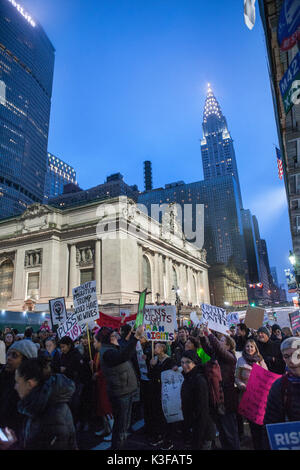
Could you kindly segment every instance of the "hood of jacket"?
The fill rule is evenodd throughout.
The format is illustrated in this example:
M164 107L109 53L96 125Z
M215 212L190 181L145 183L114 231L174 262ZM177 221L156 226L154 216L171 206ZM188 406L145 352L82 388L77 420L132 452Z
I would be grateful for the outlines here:
M63 403L69 403L75 391L75 383L62 374L54 374L45 383L40 386L36 387L25 397L18 403L18 411L27 416L32 417L43 413L46 408L52 404Z

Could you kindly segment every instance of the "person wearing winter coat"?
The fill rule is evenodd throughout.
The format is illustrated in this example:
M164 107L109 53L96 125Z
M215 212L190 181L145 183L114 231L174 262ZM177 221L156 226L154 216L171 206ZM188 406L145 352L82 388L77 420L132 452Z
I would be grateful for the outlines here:
M187 350L182 354L181 364L183 372L184 381L181 390L181 401L184 420L184 433L186 437L190 435L191 439L191 446L192 450L211 450L212 442L215 438L215 427L209 413L209 394L207 382L203 374L203 370L200 364L200 360L196 352L191 350Z
M170 439L170 427L165 418L162 407L162 397L161 376L162 372L171 369L176 365L174 359L167 355L167 344L162 342L157 342L154 347L154 356L150 361L148 376L150 380L150 388L152 399L152 407L151 411L152 421L150 425L152 439L150 439L150 445L165 450L169 450L173 448L173 444Z
M25 340L21 340L13 343L9 348L7 352L7 360L6 365L3 366L0 372L0 428L7 427L12 428L15 433L18 436L22 426L23 416L18 412L18 408L17 406L19 399L18 395L15 389L15 371L23 362L32 358L37 358L37 348L31 341Z
M133 400L137 390L137 378L131 362L131 358L136 352L136 345L144 333L144 329L141 325L131 337L127 346L122 349L119 345L118 340L119 335L110 328L103 327L100 331L99 340L101 344L100 355L100 362L107 384L107 391L112 407L114 421L112 433L112 439L111 450L119 450L124 449L127 438L127 434L131 421L131 417Z
M218 430L222 449L227 450L239 450L240 446L237 419L238 394L235 385L235 372L237 360L235 353L235 341L229 336L223 336L219 339L209 330L207 326L204 326L200 336L201 344L204 350L209 356L218 361L221 370L223 391L224 391L224 402L225 408L224 412L215 412L213 416Z
M182 355L185 350L185 344L188 338L188 333L186 329L187 328L181 327L178 331L178 335L176 340L172 343L171 348L171 356L173 360L178 367L181 365L181 359Z
M45 376L44 372L45 358L25 360L18 368L15 375L16 386L15 387L20 398L18 405L18 410L24 417L24 423L21 435L17 443L19 449L30 450L77 450L75 430L72 415L69 407L69 403L75 390L75 384L63 374L57 374L50 376Z
M267 366L269 371L273 372L280 375L284 373L285 369L285 363L284 363L280 349L280 342L275 342L270 339L270 334L269 330L265 327L260 327L257 331L257 340L256 340L259 351L263 358Z
M235 376L235 382L240 392L240 401L246 388L254 363L260 366L266 370L268 370L266 365L259 351L256 343L253 339L249 339L246 344L241 356L237 362ZM262 440L263 427L255 423L248 420L252 438L253 444L255 450L263 450L263 438Z
M85 425L89 419L89 410L87 410L87 406L89 406L90 401L90 395L92 375L89 365L75 346L71 338L67 336L64 337L59 340L59 346L62 353L61 356L61 363L60 372L75 382L76 390L72 398L71 407L75 424L81 427Z
M281 343L286 338L281 328L278 324L273 324L271 328L272 333L270 338L272 341Z
M268 424L279 423L287 421L300 421L300 337L289 337L281 343L280 347L286 367L285 373L273 383L269 392L264 420L264 424Z

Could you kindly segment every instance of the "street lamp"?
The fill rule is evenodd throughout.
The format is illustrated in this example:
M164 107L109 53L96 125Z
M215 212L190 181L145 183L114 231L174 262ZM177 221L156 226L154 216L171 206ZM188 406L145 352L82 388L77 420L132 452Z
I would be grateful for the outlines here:
M179 287L176 287L176 289L173 285L172 290L173 291L175 291L175 295L176 297L175 302L176 308L177 318L178 328L180 325L180 312L182 304L180 298L180 291Z

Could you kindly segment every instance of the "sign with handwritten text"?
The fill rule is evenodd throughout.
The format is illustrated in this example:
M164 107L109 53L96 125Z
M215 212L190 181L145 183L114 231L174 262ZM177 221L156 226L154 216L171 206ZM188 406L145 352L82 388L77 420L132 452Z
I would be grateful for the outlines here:
M78 325L77 320L75 314L71 314L68 318L64 323L60 324L57 330L57 334L59 338L60 339L65 336L69 336L74 342L82 333L81 327Z
M184 378L181 372L171 370L167 370L161 373L162 393L162 406L165 417L168 423L172 423L180 421L183 421L183 417L181 405L181 389Z
M207 323L208 328L223 334L228 335L228 331L229 327L228 326L226 310L218 307L207 304L201 304L202 314L202 319L201 319L203 323Z
M269 391L274 381L281 377L281 375L276 374L264 369L256 364L254 364L247 384L247 387L240 402L238 411L240 415L259 425L263 425L263 421L265 413Z
M144 314L143 324L145 328L145 335L149 341L174 341L175 337L175 329L177 328L176 313L176 306L146 306Z
M73 295L74 311L78 323L83 330L86 326L86 324L90 324L94 326L94 321L98 319L99 317L98 303L96 291L96 281L89 281L80 286L77 287L72 290Z

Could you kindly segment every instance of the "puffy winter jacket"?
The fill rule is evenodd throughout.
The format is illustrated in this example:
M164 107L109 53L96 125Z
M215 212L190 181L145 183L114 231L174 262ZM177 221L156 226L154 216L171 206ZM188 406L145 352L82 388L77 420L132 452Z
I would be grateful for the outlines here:
M70 410L69 403L75 390L75 383L62 374L57 374L50 377L43 385L36 387L23 399L18 403L18 411L26 417L22 434L22 447L26 450L77 450L75 431L72 415Z

